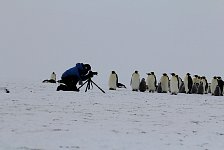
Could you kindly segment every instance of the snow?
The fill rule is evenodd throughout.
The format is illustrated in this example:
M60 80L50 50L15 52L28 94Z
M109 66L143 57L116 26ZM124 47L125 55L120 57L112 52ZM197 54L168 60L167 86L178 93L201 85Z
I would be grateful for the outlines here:
M84 92L85 88L82 88L80 92L56 92L57 84L50 84L38 82L30 82L26 83L20 82L1 82L0 86L8 88L11 93L0 92L0 150L7 150L79 150L151 150L220 150L224 149L224 110L223 112L224 102L223 97L216 97L209 95L193 95L179 94L175 96L168 94L131 92L130 86L126 89L119 89L115 91L109 91L107 86L99 84L106 92L105 94L95 87L91 90Z

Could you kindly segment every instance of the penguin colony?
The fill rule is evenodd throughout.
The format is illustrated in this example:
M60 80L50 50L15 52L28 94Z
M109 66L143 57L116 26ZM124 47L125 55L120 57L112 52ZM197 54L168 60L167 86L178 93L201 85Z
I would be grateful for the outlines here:
M140 75L138 71L134 71L134 72L131 77L131 81L130 84L132 91L136 91L145 92L147 91L153 93L155 92L160 93L169 93L172 95L177 95L178 93L195 94L206 94L211 93L212 96L223 96L223 92L224 82L221 77L217 76L214 76L211 81L209 84L205 76L194 75L192 78L190 73L187 73L184 78L184 80L175 73L171 73L169 79L169 76L165 73L163 73L160 79L157 84L157 79L155 73L153 72L147 73L147 78L140 78ZM118 77L114 70L112 71L109 78L109 90L116 90L116 88L122 88L122 87L126 88L124 84L118 83Z

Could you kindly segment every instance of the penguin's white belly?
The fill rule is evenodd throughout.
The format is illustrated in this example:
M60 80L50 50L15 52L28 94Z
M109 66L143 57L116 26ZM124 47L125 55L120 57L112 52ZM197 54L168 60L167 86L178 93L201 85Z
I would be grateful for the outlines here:
M114 89L118 88L117 87L117 79L115 74L111 74L113 75L110 75L109 80L109 88Z
M139 77L134 76L132 77L132 81L131 85L132 89L137 90L139 89L140 79Z

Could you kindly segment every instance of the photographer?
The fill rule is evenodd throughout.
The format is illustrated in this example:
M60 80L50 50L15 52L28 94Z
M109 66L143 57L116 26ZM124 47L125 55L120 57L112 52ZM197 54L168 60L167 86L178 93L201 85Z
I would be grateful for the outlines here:
M91 66L89 64L77 63L75 67L69 69L64 72L61 77L61 81L60 82L65 84L66 85L62 85L62 84L58 86L57 91L63 90L64 91L79 91L76 86L76 84L80 81L84 81L92 77L93 77L94 73L91 70Z

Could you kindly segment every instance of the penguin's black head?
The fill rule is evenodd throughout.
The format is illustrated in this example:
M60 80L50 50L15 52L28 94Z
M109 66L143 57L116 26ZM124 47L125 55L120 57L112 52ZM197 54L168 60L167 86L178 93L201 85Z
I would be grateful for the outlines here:
M116 74L115 71L110 72L113 74Z
M172 76L175 76L175 73L171 73Z
M217 79L216 75L215 77L214 75L213 79Z
M190 73L187 73L188 76L190 76Z
M151 72L152 75L154 75L154 72Z
M139 71L135 71L136 75L138 72Z
M165 73L163 73L163 76L167 76L167 74Z
M219 80L221 80L221 77L219 76L216 78Z

